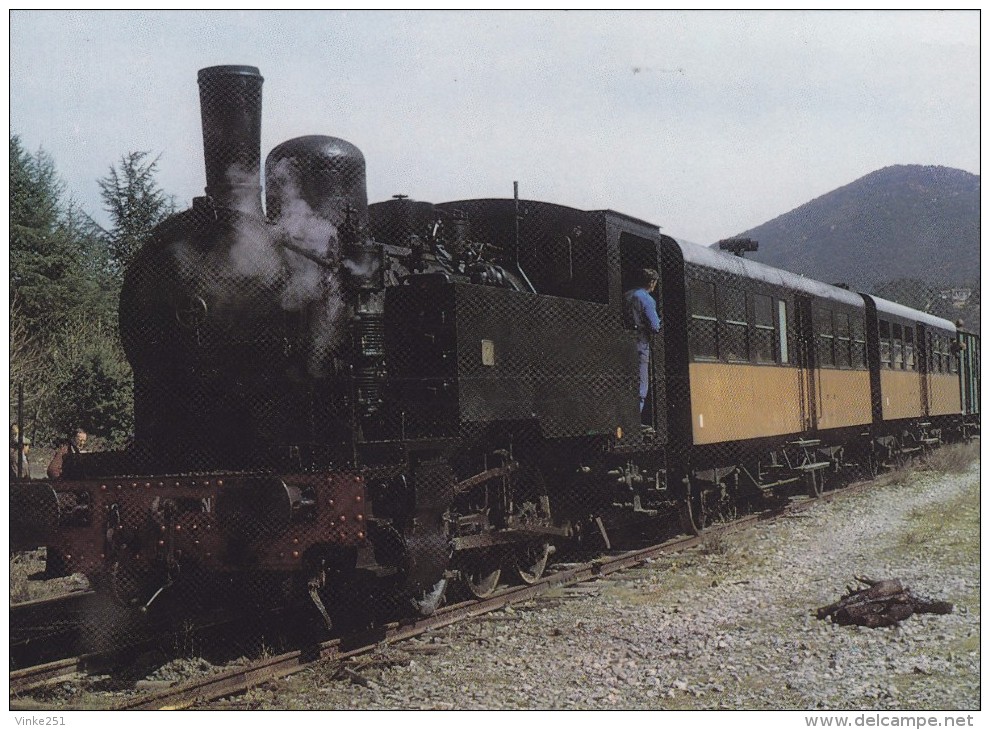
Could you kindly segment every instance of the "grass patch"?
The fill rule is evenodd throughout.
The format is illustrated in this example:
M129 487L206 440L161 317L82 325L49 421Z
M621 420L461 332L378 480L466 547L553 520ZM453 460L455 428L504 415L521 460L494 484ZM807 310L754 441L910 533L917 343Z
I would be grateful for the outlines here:
M640 606L655 605L676 605L679 592L689 592L711 587L713 580L719 578L719 567L698 559L698 553L691 552L679 555L664 564L658 564L652 572L653 577L647 585L613 581L601 583L603 590L601 595L609 599Z
M974 478L965 491L949 501L923 508L916 508L907 515L907 525L900 538L900 546L914 549L921 547L936 554L947 554L957 561L978 561L980 549L980 527L979 482Z
M981 649L980 635L972 635L963 639L956 641L951 644L952 651L958 653L964 653L979 652Z
M948 475L966 473L980 458L980 449L978 440L970 442L944 445L931 451L923 458L909 458L889 471L880 473L873 482L878 486L899 485L907 484L918 471L923 471Z
M874 483L877 487L883 487L893 485L902 485L907 483L911 480L915 473L915 468L909 461L884 472L882 472L875 478Z
M947 474L956 474L965 473L973 463L979 461L980 455L979 441L971 441L967 443L951 444L934 450L928 454L922 463L922 468L932 471Z
M717 531L705 535L700 546L700 550L702 554L712 556L728 556L735 551L735 545L729 534L723 531Z

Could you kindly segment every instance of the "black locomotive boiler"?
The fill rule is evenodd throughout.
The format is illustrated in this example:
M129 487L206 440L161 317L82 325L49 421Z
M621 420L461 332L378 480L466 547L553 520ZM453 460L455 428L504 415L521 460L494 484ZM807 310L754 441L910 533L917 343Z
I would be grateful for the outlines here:
M12 535L17 546L47 545L51 571L83 572L97 588L136 608L249 593L309 599L327 622L351 609L356 597L389 596L428 614L450 590L485 596L503 579L537 580L555 548L585 540L609 543L608 520L618 510L661 521L676 511L687 529L697 531L724 507L796 485L818 495L827 479L849 465L872 471L906 453L972 434L979 426L978 338L937 317L677 240L652 225L611 210L588 211L518 198L425 203L400 196L368 206L363 154L349 142L326 136L297 137L274 148L265 160L262 204L260 136L262 78L254 66L220 66L199 71L207 194L157 228L127 272L120 302L120 334L135 377L134 445L119 453L73 455L66 463L64 480L12 485ZM664 326L653 345L645 428L639 412L636 336L623 322L622 296L645 266L662 272L656 295Z

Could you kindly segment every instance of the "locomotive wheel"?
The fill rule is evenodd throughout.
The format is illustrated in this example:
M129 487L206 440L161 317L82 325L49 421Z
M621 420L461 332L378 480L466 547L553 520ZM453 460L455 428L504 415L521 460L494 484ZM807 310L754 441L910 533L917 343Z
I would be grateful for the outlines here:
M491 595L497 587L501 574L501 567L493 568L486 564L483 558L479 558L468 570L462 573L465 585L470 595L476 598L485 598Z
M424 590L419 596L411 599L412 604L420 616L427 617L431 615L440 607L445 603L445 595L448 582L447 578L441 578L432 588Z
M524 583L530 585L540 580L544 573L549 557L553 550L549 542L529 544L517 554L515 567L519 579Z

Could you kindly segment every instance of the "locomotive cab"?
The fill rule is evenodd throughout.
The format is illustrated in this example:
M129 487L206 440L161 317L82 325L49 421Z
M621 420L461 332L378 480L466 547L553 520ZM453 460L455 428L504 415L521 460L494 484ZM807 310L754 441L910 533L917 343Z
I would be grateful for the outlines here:
M416 275L385 291L385 339L393 420L402 423L408 437L468 436L529 433L535 439L601 439L608 443L639 438L638 371L634 334L624 327L622 315L622 277L611 263L621 258L632 267L646 261L658 266L657 228L612 211L583 211L536 201L485 200L446 202L435 207L446 214L457 212L468 224L468 240L480 241L499 251L514 251L518 227L518 260L535 293L481 285L447 273ZM393 228L409 239L409 228L429 221L431 211L421 204L402 199L371 206L373 230ZM661 403L662 377L653 384Z

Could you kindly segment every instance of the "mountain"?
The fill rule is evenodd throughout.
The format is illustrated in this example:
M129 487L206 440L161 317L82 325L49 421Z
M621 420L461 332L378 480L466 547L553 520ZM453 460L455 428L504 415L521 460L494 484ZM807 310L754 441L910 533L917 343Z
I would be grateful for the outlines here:
M829 283L842 282L862 291L874 291L881 285L900 280L913 279L941 288L978 286L980 255L980 177L958 169L936 166L899 165L883 168L811 201L764 224L739 234L759 241L759 251L746 257Z

